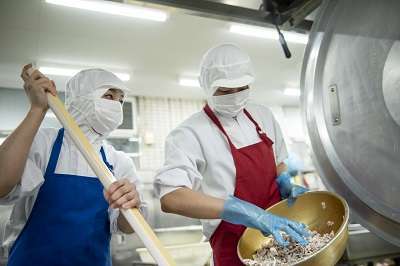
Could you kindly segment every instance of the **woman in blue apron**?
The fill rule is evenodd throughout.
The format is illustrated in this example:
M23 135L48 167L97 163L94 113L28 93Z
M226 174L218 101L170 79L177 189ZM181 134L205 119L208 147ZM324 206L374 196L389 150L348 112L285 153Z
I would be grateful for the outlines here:
M119 208L143 207L136 186L138 181L132 161L124 154L115 150L110 146L104 143L104 139L122 123L122 107L124 96L128 90L122 81L112 73L101 69L92 69L81 71L68 82L66 89L66 104L69 111L93 146L99 152L99 156L114 174L118 181L114 182L107 191L103 191L102 185L72 142L71 138L64 129L39 128L48 109L46 93L56 94L54 83L37 70L29 76L26 71L32 66L26 65L21 75L24 81L24 88L32 106L26 117L0 147L0 204L13 204L13 210L5 231L5 238L2 242L3 248L7 248L9 252L8 266L31 265L35 266L72 265L111 265L110 248L111 233L119 231L130 234L132 230L123 216L119 214Z

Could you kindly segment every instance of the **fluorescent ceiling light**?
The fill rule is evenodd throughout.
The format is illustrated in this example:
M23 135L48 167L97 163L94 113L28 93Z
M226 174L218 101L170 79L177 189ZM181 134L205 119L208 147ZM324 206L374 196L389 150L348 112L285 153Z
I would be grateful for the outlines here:
M65 68L51 67L39 67L39 71L47 75L66 76L70 77L82 70L80 69ZM130 75L126 73L117 73L113 72L115 75L123 81L129 81L130 79Z
M279 36L277 30L272 28L266 28L254 26L242 25L238 24L235 24L230 26L230 32L240 34L247 36L251 36L256 37L267 39L278 40ZM293 32L282 31L287 42L306 44L307 44L308 40L308 36L304 34L295 33Z
M193 87L200 87L199 81L196 79L184 78L180 78L179 80L179 84L182 86Z
M79 72L81 70L77 69L62 68L50 67L39 67L39 71L44 74L50 75L63 76L72 76Z
M284 94L290 96L297 96L297 97L301 95L301 93L300 89L291 88L287 88L284 90Z
M130 17L150 20L163 22L166 21L168 16L166 12L160 10L143 7L135 6L127 4L123 4L115 2L108 1L90 0L46 0L47 3L70 7L93 11L115 15L118 15Z

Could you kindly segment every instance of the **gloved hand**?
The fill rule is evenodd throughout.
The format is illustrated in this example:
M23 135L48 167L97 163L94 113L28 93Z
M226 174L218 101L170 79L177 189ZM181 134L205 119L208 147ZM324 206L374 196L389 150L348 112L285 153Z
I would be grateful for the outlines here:
M299 195L303 194L308 191L309 191L307 188L297 185L292 184L290 180L292 178L291 177L288 172L283 172L278 176L277 181L281 196L285 199L288 199L288 206L292 206Z
M305 237L309 236L309 232L305 225L279 216L274 215L262 209L255 205L232 196L230 196L225 202L223 211L221 215L222 220L235 224L239 224L260 230L265 235L272 235L279 245L287 246L288 242L284 240L281 234L281 230L285 232L293 239L302 245L306 245L308 242Z
M299 172L301 170L304 168L304 164L303 163L296 155L292 154L290 154L284 161L287 167L287 171L290 175L291 176L296 176Z

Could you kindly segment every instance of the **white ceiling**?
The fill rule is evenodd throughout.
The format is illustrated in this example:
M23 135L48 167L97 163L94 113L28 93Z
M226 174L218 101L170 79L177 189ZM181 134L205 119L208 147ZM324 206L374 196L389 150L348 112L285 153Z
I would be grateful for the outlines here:
M119 72L129 72L132 78L128 83L135 95L162 96L189 98L204 98L201 88L180 87L177 80L180 75L196 76L199 62L203 53L210 47L223 42L234 42L250 53L256 72L256 81L252 88L252 97L260 102L273 105L298 105L298 98L286 96L282 92L285 87L299 87L300 72L305 45L289 43L293 56L290 60L284 58L280 45L275 41L237 35L229 32L229 22L188 15L169 9L171 13L167 22L162 23L104 14L48 4L41 0L0 0L0 87L21 87L19 76L20 69L23 64L33 61L41 65L59 65L65 67L86 67L91 66L102 67ZM58 89L63 90L66 79L54 76Z

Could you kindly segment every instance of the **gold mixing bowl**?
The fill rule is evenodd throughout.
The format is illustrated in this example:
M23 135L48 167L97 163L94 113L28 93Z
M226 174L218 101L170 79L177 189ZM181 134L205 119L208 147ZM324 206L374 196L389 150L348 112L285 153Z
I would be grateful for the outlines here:
M348 238L348 232L347 228L349 219L349 209L345 200L335 193L323 191L309 192L299 196L294 205L287 207L287 200L283 200L267 209L271 213L304 223L308 226L310 230L314 230L322 234L329 233L333 230L335 234L334 238L325 246L311 256L304 258L295 265L304 265L327 266L336 264L343 254L345 249ZM261 248L262 244L270 240L272 236L266 237L257 229L247 228L240 239L237 248L238 255L242 262L245 259L252 259L252 255ZM328 226L328 221L332 221L333 225Z

